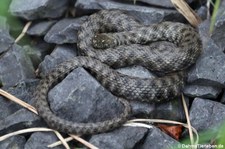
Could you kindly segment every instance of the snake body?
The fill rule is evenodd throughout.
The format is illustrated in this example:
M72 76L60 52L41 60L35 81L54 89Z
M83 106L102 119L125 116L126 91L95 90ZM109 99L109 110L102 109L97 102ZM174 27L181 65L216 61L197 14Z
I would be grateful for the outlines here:
M60 131L68 133L81 135L86 134L91 134L104 132L120 126L128 119L131 110L127 100L136 100L148 102L163 102L173 98L179 96L183 88L185 79L184 70L194 63L200 54L202 49L201 41L197 31L190 26L180 23L165 22L146 26L142 25L132 17L118 10L103 10L90 16L81 26L78 35L78 45L81 55L63 63L56 68L43 79L41 81L38 87L35 96L37 101L36 106L39 114L47 123L51 127ZM49 90L73 70L78 67L82 67L88 70L101 84L115 95L118 96L117 100L123 104L124 108L123 112L118 117L101 122L91 123L78 123L66 120L55 115L50 109L47 99ZM158 73L162 73L165 75L153 79L132 77L120 73L113 69L134 64L141 65L154 72ZM171 48L163 44L154 44L155 41L168 41L173 43L175 47Z

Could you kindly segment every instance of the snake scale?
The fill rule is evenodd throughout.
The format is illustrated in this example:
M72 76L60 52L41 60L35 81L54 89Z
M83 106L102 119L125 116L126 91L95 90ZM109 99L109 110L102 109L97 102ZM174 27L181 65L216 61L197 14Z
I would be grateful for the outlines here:
M202 50L202 44L198 32L190 26L180 23L164 22L147 26L142 25L132 17L121 11L117 10L103 10L91 15L88 19L82 24L78 33L78 46L81 55L74 58L61 64L39 82L35 96L37 101L36 106L39 114L46 122L49 126L57 130L68 133L81 135L99 133L111 130L120 126L127 121L131 110L130 106L127 100L137 100L147 102L164 102L180 95L185 81L185 75L184 70L195 63ZM82 67L89 71L101 84L119 98L116 99L124 105L124 110L119 116L112 119L101 122L91 123L78 123L66 120L55 115L50 108L47 100L48 92L52 88L64 78L73 70L78 67ZM154 78L141 78L128 76L118 72L111 68L117 68L132 65L141 65L154 72L165 74ZM170 48L162 43L156 44L159 41L165 41L174 43L174 47Z

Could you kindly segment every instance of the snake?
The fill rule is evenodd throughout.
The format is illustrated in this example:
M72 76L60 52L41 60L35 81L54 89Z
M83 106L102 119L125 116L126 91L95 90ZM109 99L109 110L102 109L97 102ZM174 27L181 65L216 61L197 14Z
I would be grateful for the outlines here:
M154 103L168 102L176 97L180 96L185 84L186 76L186 70L196 62L202 50L202 43L197 30L189 25L177 22L171 22L167 21L148 25L143 25L136 19L125 12L120 10L102 10L90 15L82 24L78 32L77 45L80 55L73 58L60 64L42 79L37 87L35 94L36 108L40 117L44 119L48 126L56 130L70 134L84 135L108 132L122 125L130 118L131 109L129 101L134 100L143 102ZM124 110L117 116L108 120L97 122L88 122L86 123L70 121L62 118L53 113L48 102L48 92L71 72L78 67L82 67L88 71L104 87L116 96L116 100L122 104ZM126 75L118 72L115 68L127 67L125 66L140 65L146 68L157 75L153 78L142 78ZM171 47L163 42L173 43Z

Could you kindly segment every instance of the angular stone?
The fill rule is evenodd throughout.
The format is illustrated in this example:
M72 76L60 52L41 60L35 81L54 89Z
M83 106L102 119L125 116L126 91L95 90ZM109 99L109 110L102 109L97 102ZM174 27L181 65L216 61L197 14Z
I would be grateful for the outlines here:
M48 147L47 146L58 141L58 139L54 133L52 132L36 132L32 134L26 143L24 149L48 149ZM64 149L64 147L62 146L58 146L53 148L57 149Z
M198 97L203 98L216 99L221 92L223 90L219 87L209 86L193 85L186 85L183 92L184 92L184 94L190 97Z
M221 103L225 104L225 91L222 96L220 102L221 100Z
M143 2L150 5L161 7L170 8L174 8L174 6L171 1L167 0L138 0L138 2L141 1L139 2ZM189 4L195 0L187 0L186 2Z
M74 58L76 55L77 57L77 50L75 45L58 45L53 51L50 55L46 55L44 59L40 64L38 68L40 75L40 76L44 76L48 73L59 64L67 60Z
M23 101L32 105L34 105L33 94L36 89L36 87L39 81L37 80L28 80L20 82L16 85L16 86L8 88L4 88L4 86L2 89L20 99ZM0 114L0 119L3 119L19 110L20 109L24 108L8 99L3 98L5 97L0 96L0 110L1 116Z
M25 109L20 109L22 110L19 110L9 116L5 118L0 120L0 135L1 135L15 131L22 129L24 129L34 127L42 127L46 126L44 122L42 121L41 121L40 117L39 117L35 114Z
M190 120L193 127L199 131L210 130L218 131L217 128L218 127L222 125L225 120L225 105L217 102L205 99L197 98L196 97L192 104L190 111Z
M195 84L209 86L213 85L214 86L221 87L225 87L225 63L224 58L225 60L225 55L219 47L214 43L212 39L209 38L208 30L208 26L209 24L207 20L201 24L199 28L202 41L203 41L203 50L195 65L192 67L188 73L188 82L194 82Z
M150 103L146 103L135 101L131 101L132 112L132 116L136 118L142 118L159 119L163 119L179 121L185 121L186 118L181 100L182 99L174 99L176 100L172 100L169 102L157 104L155 103L148 104ZM186 102L189 106L189 101L190 100L186 99Z
M77 33L80 27L80 25L88 18L85 16L78 18L66 18L59 21L54 25L52 27L47 33L44 38L45 41L49 43L63 44L66 43L76 43L77 41Z
M77 15L81 15L88 14L95 12L98 10L107 9L114 9L123 10L129 14L133 15L135 18L141 22L146 25L160 22L164 20L170 21L174 20L178 21L182 21L184 20L183 16L182 16L175 10L166 9L158 8L143 6L131 4L121 3L116 1L106 0L77 0L75 4L75 8L79 11L77 11Z
M26 142L26 140L24 136L17 135L12 137L6 139L6 140L0 142L0 148L3 149L24 149L24 146Z
M26 33L29 35L40 36L41 36L45 35L50 28L54 25L56 21L54 20L49 20L51 21L46 21L38 22L34 24L34 23L30 26Z
M203 5L204 6L201 6L198 10L197 8L197 13L202 20L206 20L207 18L208 8L207 7Z
M173 148L178 144L180 143L174 139L163 132L159 129L153 126L152 127L149 132L147 136L142 145L139 146L139 149L149 149L149 146L152 149L156 149Z
M21 17L27 20L33 20L42 18L57 18L62 16L65 12L68 7L68 0L40 0L36 1L30 0L12 0L9 10L10 11L12 15L16 16Z
M89 142L93 144L100 149L133 149L139 143L140 143L147 133L149 131L145 128L135 127L122 127L118 129L111 132L94 135L92 136Z
M0 17L0 54L8 50L13 45L14 41L14 39L9 35L9 31L8 24L6 24L6 19L2 17Z
M224 53L225 51L225 42L224 44L225 38L225 34L224 36L225 28L225 8L224 10L225 5L225 1L221 1L220 7L217 12L217 14L216 21L214 26L214 30L212 34L212 38L217 45L223 50Z
M115 96L114 96L100 85L95 79L82 68L78 68L73 71L60 83L50 90L49 95L49 100L52 111L62 118L76 122L93 122L102 121L114 118L119 116L119 114L123 112L123 106L117 101Z
M38 65L42 62L42 55L41 50L38 49L38 48L30 46L31 45L27 45L23 46L23 48L25 52L29 57L32 62L34 69L37 69Z
M0 81L2 82L3 86L13 86L20 81L23 80L36 77L35 76L34 73L34 69L33 67L30 59L26 54L21 47L17 45L13 45L11 49L4 54L0 59L0 66L1 64L0 71Z

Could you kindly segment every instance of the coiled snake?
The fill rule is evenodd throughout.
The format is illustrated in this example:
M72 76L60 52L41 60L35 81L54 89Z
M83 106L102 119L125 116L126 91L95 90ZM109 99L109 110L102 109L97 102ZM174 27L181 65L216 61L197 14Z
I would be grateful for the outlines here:
M180 95L182 89L184 85L184 70L195 62L202 50L202 46L200 38L197 32L191 26L180 23L165 22L148 26L143 26L132 17L118 10L103 10L90 16L81 26L78 35L78 45L81 55L60 65L44 78L40 83L35 94L37 102L36 107L40 116L46 121L49 126L60 131L73 134L93 134L108 131L123 124L128 118L130 111L130 107L127 100L138 100L148 102L163 102ZM92 123L78 123L65 120L57 116L51 111L47 100L48 92L51 88L64 78L69 73L77 67L83 67L89 71L101 84L115 95L118 96L118 100L124 105L124 111L120 116L107 121ZM153 79L132 77L120 73L111 68L117 68L134 64L141 65L154 72L161 73L165 75ZM150 44L155 41L168 41L174 43L175 47L171 49L163 44Z

